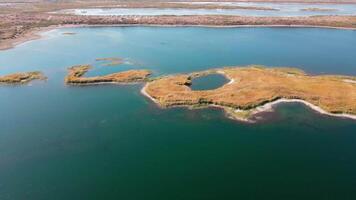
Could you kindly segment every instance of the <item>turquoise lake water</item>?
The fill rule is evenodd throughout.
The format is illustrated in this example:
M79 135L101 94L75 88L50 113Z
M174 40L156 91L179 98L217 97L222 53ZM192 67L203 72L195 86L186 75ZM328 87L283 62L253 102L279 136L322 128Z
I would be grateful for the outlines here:
M356 75L356 31L308 28L193 28L189 27L171 28L147 27L102 27L63 29L46 32L44 38L20 45L13 49L0 52L0 75L21 71L41 70L50 78L47 82L36 81L26 86L0 86L0 200L17 199L164 199L356 199L356 121L330 117L318 114L302 105L296 103L279 105L274 113L263 114L263 120L256 124L246 124L228 119L220 109L187 110L183 108L161 109L139 93L143 85L106 85L79 87L64 86L64 79L67 67L79 64L92 64L96 68L87 75L100 75L128 69L149 69L153 71L153 76L196 71L222 66L260 64L272 66L296 66L312 74L333 74ZM94 59L104 57L121 57L131 62L118 66L104 66ZM75 32L77 35L62 35L66 32Z

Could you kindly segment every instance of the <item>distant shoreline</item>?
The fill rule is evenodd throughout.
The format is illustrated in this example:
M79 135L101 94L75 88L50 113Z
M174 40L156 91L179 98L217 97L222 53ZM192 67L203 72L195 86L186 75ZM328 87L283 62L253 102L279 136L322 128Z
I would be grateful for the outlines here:
M200 0L192 0L188 2L223 2L250 3L290 3L309 4L356 4L356 1L354 0L217 0L208 1Z
M351 30L355 32L356 28L350 27L340 27L330 26L308 25L282 25L284 24L276 25L218 25L183 25L179 24L175 25L165 24L160 25L158 24L79 24L77 25L54 25L46 27L42 27L31 30L26 33L20 37L13 39L3 41L0 45L0 51L5 50L11 49L19 45L30 41L39 39L43 37L43 33L53 30L67 28L95 27L196 27L217 28L264 28L262 27L269 28L315 28L328 29Z

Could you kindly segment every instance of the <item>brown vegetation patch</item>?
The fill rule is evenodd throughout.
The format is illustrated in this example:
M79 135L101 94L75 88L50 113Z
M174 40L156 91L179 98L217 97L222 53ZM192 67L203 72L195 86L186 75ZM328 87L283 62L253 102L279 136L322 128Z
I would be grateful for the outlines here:
M7 75L0 77L0 84L24 84L29 82L33 80L46 80L47 78L40 72L39 72L35 71L37 72L23 72Z

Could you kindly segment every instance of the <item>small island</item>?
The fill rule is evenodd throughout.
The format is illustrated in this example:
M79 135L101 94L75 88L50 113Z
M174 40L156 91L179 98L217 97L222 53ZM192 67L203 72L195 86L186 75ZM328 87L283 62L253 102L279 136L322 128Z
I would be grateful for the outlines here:
M123 58L115 57L110 57L106 58L97 58L96 61L101 61L106 62L102 65L105 66L115 66L120 65L125 63Z
M186 106L192 108L211 106L223 108L230 118L247 121L253 121L251 118L257 113L270 109L273 104L284 102L298 102L303 103L315 110L325 114L344 117L348 117L356 119L356 77L327 75L311 76L301 70L294 68L268 68L261 66L250 66L246 67L229 67L188 74L183 74L167 76L156 79L148 82L141 92L162 107ZM224 75L231 81L221 87L213 90L194 91L189 87L193 78L213 73L219 73Z
M150 71L146 70L130 70L111 74L102 76L88 77L83 77L84 74L89 71L92 67L91 65L79 65L71 67L70 66L68 74L65 79L65 83L67 84L74 85L88 85L92 84L111 83L132 83L145 81L147 78L151 73Z
M74 32L66 32L62 33L62 35L76 35L76 33Z
M29 81L38 80L45 80L48 78L42 74L42 72L35 71L33 72L21 72L7 75L0 77L0 84L25 84L31 82Z

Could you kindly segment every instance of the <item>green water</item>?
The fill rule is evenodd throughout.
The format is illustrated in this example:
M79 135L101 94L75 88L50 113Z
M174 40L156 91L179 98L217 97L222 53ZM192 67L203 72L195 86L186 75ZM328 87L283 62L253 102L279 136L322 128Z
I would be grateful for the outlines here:
M356 199L356 121L334 118L320 115L299 104L279 105L275 113L267 115L259 124L246 124L227 119L220 109L189 110L181 108L162 110L140 94L141 85L106 85L82 87L65 87L63 80L68 66L89 63L97 67L90 75L104 74L122 70L144 68L151 69L155 76L164 74L197 71L219 66L257 64L300 67L310 73L332 73L356 75L356 32L343 30L263 28L220 29L206 28L163 28L134 27L128 28L85 28L57 30L47 33L47 37L21 45L13 49L0 52L0 75L18 71L42 70L50 79L46 82L35 82L27 86L0 87L0 199L35 199L203 199ZM103 67L95 62L95 58L116 56L134 60L137 64L112 67ZM76 32L76 35L66 36L62 32Z

